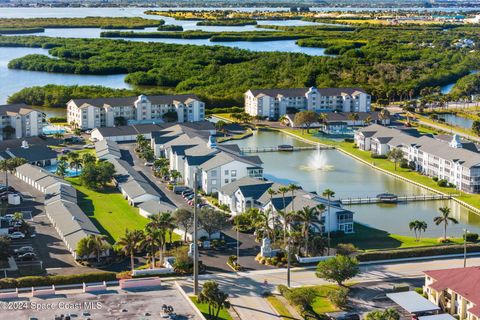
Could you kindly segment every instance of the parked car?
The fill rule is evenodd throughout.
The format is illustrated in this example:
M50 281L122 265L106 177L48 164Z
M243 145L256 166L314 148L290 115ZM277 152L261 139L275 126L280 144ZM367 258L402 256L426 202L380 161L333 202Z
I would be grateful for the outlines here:
M149 167L153 166L153 162L145 162L144 165Z
M35 260L36 258L36 254L32 252L28 252L18 256L17 259L23 261Z
M71 152L71 150L69 149L63 149L62 152L62 154L67 154Z
M188 189L181 192L182 196L186 196L184 195L187 194L193 193L193 189L192 191L189 187Z
M87 149L94 149L95 147L95 145L93 144L87 144L82 148Z
M184 192L184 191L188 191L189 189L188 187L184 186L175 186L174 185L173 190L175 194L180 194Z
M25 234L21 233L23 232L15 231L17 232L14 232L8 235L9 238L12 239L23 239L25 238Z
M188 192L182 195L185 199L190 196L193 196L195 194L192 192Z
M13 214L7 214L3 216L3 218L10 221L13 220L14 216Z
M14 250L14 253L17 254L22 254L32 252L34 251L33 247L29 246L24 246Z
M187 200L192 200L194 198L194 194L190 194L190 195L184 198Z

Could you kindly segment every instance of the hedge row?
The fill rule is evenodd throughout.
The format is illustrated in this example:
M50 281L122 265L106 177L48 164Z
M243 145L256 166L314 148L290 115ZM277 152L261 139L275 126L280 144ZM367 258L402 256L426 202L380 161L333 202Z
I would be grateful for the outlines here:
M64 276L59 275L55 276L29 276L18 278L6 278L0 279L0 289L19 288L37 286L64 285L72 284L76 284L106 281L113 281L117 279L115 272L98 272L92 273L70 275Z
M447 246L423 247L419 248L403 249L383 251L376 251L361 253L355 257L360 261L375 261L379 260L400 259L405 258L424 257L442 255L456 254L460 254L464 252L464 245L445 245ZM467 244L467 252L480 252L480 244Z

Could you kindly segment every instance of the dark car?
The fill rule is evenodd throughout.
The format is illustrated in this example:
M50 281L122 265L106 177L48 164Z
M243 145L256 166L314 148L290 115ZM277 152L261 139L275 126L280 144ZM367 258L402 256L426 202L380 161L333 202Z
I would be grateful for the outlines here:
M188 190L185 190L181 192L182 196L185 196L185 194L192 193L194 192L190 189L186 189Z
M28 261L35 260L36 258L36 254L32 252L27 252L29 253L25 253L18 256L17 259L23 261Z

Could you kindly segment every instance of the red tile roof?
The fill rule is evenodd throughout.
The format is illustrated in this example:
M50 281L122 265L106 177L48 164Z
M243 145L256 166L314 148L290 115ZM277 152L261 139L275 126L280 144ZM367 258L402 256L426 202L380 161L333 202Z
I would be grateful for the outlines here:
M469 312L477 316L480 316L480 267L469 267L467 268L458 268L439 270L432 270L423 272L427 275L431 277L434 281L429 287L437 291L441 291L449 288L469 301L475 304L475 307L469 309Z

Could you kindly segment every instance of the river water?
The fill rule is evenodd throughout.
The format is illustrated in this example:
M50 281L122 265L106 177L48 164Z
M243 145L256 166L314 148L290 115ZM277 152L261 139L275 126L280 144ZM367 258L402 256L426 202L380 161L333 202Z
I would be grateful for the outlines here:
M304 190L320 193L327 188L335 190L337 199L362 196L371 197L384 192L389 192L399 195L413 195L430 194L426 190L382 173L336 150L323 150L318 157L317 151L281 152L258 153L264 163L265 178L281 183L295 183L301 185ZM443 226L435 226L432 219L438 215L438 208L446 205L452 208L454 215L462 223L449 226L448 233L452 236L460 236L465 228L474 232L480 232L480 216L470 212L453 201L428 201L424 202L413 202L405 204L378 204L350 206L347 208L355 212L354 220L391 233L406 235L413 235L407 226L411 220L425 220L429 226L425 234L430 237L440 237L443 233ZM263 132L259 131L249 138L233 142L242 147L266 147L287 144L298 146L307 146L308 144L285 134L274 132ZM319 162L324 164L324 170L317 170L311 169L312 165Z

